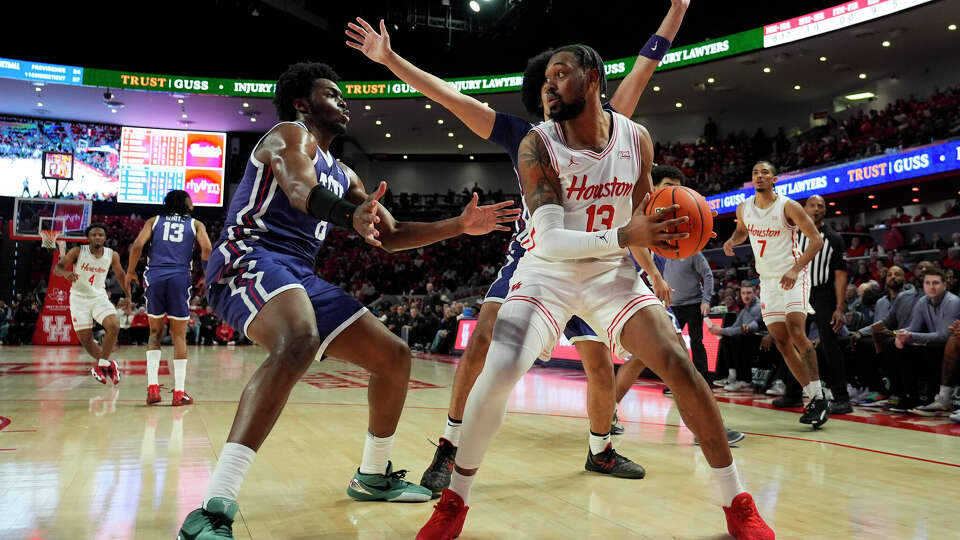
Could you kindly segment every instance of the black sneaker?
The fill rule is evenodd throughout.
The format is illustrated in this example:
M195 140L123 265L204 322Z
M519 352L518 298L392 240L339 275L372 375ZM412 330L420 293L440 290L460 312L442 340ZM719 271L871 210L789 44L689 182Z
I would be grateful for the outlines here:
M791 396L785 395L772 401L772 406L776 408L786 408L803 407L803 400L801 396Z
M800 419L800 423L812 425L815 429L821 427L829 418L829 402L823 397L812 399L806 407Z
M599 454L595 455L589 449L587 460L585 466L585 470L604 474L608 474L618 478L641 479L645 477L645 471L642 466L619 454L615 451L611 444L608 444L604 451Z
M420 485L431 490L433 494L433 499L439 497L442 491L449 487L454 466L457 449L449 440L441 437L438 442L434 457L432 462L421 478Z
M618 416L616 410L615 412L612 421L610 429L610 435L620 435L624 433L625 429L623 425L619 422Z
M668 387L664 387L662 391L662 394L665 395L673 395L673 394L672 390Z
M847 400L840 401L831 401L829 405L829 412L831 415L848 414L852 413L853 409L851 403Z

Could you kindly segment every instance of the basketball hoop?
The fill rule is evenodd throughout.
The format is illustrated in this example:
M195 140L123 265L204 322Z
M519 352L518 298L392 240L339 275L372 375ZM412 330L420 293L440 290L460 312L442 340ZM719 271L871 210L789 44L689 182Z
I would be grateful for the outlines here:
M52 230L46 230L40 229L39 233L41 237L41 244L43 248L54 250L57 246L57 241L62 231Z

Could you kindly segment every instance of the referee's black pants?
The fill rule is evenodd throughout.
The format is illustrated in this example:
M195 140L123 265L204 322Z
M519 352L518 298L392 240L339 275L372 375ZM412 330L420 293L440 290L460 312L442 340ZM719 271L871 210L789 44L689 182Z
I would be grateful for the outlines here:
M847 390L847 383L845 359L837 334L832 329L831 318L836 308L836 298L834 289L832 284L811 288L810 304L816 312L813 318L819 332L821 345L820 350L825 358L818 358L820 366L826 367L826 374L821 369L821 378L828 382L835 401L842 402L849 401L849 394ZM791 375L785 382L787 389L787 395L800 395L799 383Z

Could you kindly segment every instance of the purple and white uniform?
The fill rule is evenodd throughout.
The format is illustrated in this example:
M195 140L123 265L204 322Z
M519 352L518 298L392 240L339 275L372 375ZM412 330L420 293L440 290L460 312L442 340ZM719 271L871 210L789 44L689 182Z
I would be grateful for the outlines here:
M247 163L244 175L229 207L224 228L211 253L206 272L209 304L229 325L246 333L249 325L270 299L284 291L297 288L305 290L313 305L319 334L322 340L320 355L337 335L366 312L366 308L347 293L317 276L314 270L316 256L326 235L328 224L293 208L277 182L271 167L253 157L259 141ZM348 176L332 156L318 147L314 165L318 183L342 198L350 186ZM281 122L294 124L306 130L306 126L299 122Z
M196 232L196 222L192 217L173 214L157 216L152 227L151 243L144 275L146 309L148 316L155 318L167 317L178 320L189 320L189 301L191 294L191 279L192 257Z

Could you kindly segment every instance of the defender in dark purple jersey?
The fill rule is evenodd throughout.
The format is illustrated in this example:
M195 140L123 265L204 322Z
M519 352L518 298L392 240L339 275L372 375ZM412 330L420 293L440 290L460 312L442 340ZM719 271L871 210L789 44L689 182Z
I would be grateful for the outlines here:
M463 234L476 235L509 228L501 224L516 222L520 209L507 209L511 202L478 207L476 196L459 217L431 223L397 222L378 201L387 188L382 181L375 193L368 195L356 173L333 158L328 149L336 136L345 133L350 114L337 83L336 73L326 64L302 63L291 66L277 81L275 103L281 123L270 129L254 148L206 270L209 305L229 323L269 351L269 356L254 374L244 390L231 431L210 481L202 507L188 514L179 536L185 540L232 537L231 525L238 508L235 498L257 451L282 411L291 389L321 353L353 363L369 371L369 420L361 464L346 490L350 496L360 500L425 501L431 498L431 491L403 480L403 471L395 471L389 459L408 384L411 359L407 345L390 332L355 299L313 273L314 260L330 224L353 228L370 244L392 251L418 247Z
M477 135L496 143L509 153L516 172L520 142L533 126L528 120L514 115L496 112L475 98L459 93L437 77L418 68L392 50L389 35L382 20L378 32L358 17L358 24L348 23L347 45L360 51L370 59L387 67L399 78L449 110ZM508 293L511 279L519 261L526 251L528 213L525 209L509 247L506 260L485 297L478 321L455 372L445 431L439 442L433 461L421 479L421 484L438 494L449 485L467 396L483 367L500 307ZM623 429L613 433L610 419L614 414L614 371L610 351L580 317L572 317L563 333L575 344L588 378L588 414L590 418L590 455L603 454L602 462L616 464L599 472L627 478L643 478L643 468L618 454L610 443L610 435L622 433ZM646 85L677 32L690 0L672 0L672 6L654 36L650 38L627 77L622 82L606 107L631 117ZM669 288L653 266L654 292L662 298L669 298ZM549 110L548 96L541 87L528 93L545 111Z
M193 204L188 192L181 190L172 190L165 196L163 213L147 220L130 249L126 278L127 286L132 281L138 281L136 270L143 248L149 241L150 247L143 277L150 332L146 355L147 369L147 405L161 402L158 376L161 357L161 341L163 329L169 319L170 333L174 347L174 388L172 406L193 404L193 398L185 392L185 383L187 360L186 327L190 317L189 304L192 288L192 262L195 243L199 245L201 262L205 266L212 250L204 224L192 217Z

